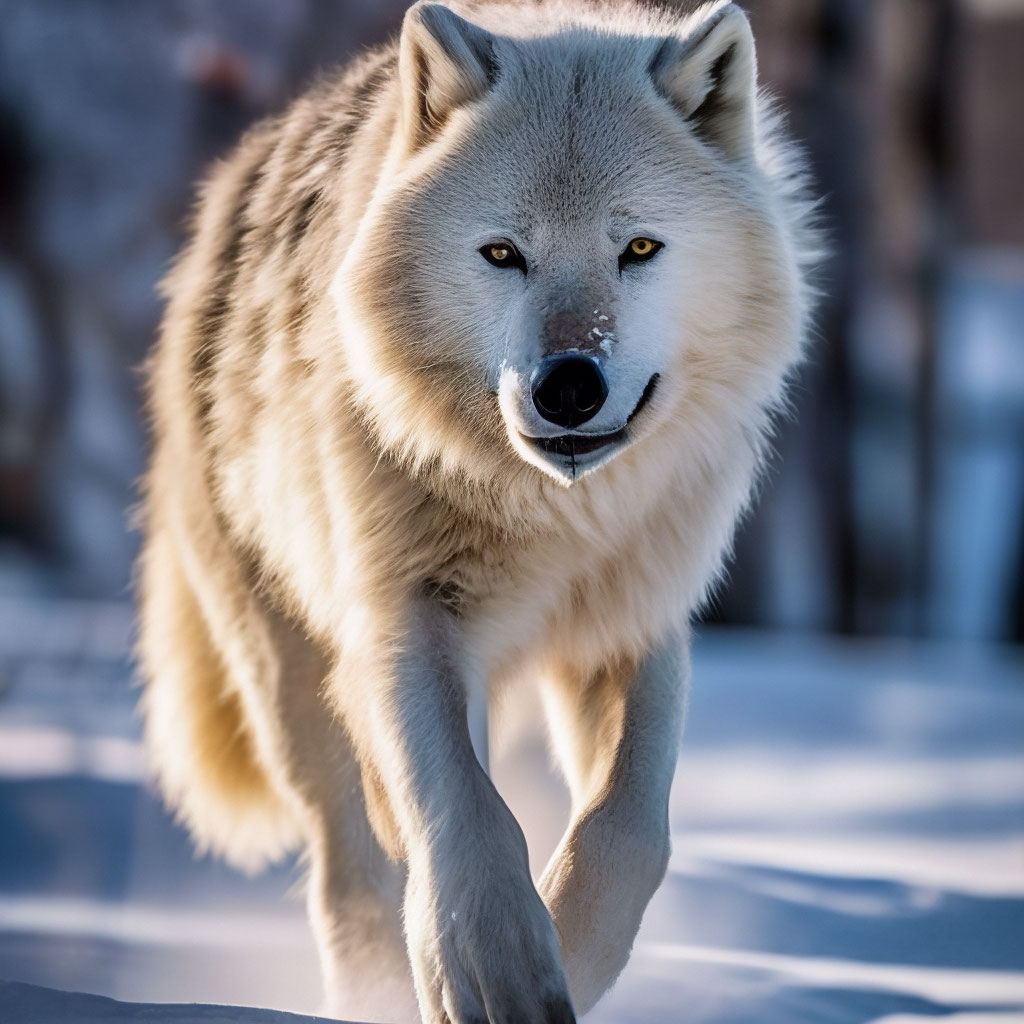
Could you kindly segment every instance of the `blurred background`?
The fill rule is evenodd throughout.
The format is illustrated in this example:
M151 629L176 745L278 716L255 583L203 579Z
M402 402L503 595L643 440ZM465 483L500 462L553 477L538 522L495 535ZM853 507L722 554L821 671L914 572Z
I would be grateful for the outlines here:
M756 509L741 528L729 580L715 600L697 648L697 681L681 791L672 814L678 852L643 954L602 1020L671 1020L684 997L690 1022L898 1022L1014 1003L1006 1022L1024 1020L1024 384L1024 0L748 0L765 85L782 97L811 160L835 254L822 274L823 299L810 358L793 387L794 418L779 425L778 450ZM279 906L298 873L292 864L256 885L193 855L146 787L129 667L131 570L137 540L128 523L146 447L139 372L161 316L156 286L180 244L197 177L257 117L281 107L318 72L397 29L405 4L391 0L0 0L0 976L141 999L217 999L313 1010L317 976L297 901ZM523 727L497 760L514 805L535 819L534 858L554 844L565 797L536 783L546 763L523 710ZM941 984L859 973L862 964L941 966ZM799 958L824 954L857 962L822 979ZM780 971L791 983L765 988L763 972Z

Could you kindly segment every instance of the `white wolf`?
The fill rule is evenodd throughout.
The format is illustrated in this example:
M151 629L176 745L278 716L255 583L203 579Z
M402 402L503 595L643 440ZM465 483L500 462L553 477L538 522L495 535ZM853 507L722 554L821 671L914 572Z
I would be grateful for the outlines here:
M251 869L298 843L309 851L309 906L333 1010L368 1017L386 991L386 1018L435 1022L566 1022L591 1008L625 965L646 904L663 877L669 850L667 807L684 706L689 618L715 579L762 460L767 428L805 333L816 241L800 165L757 92L754 47L745 14L724 1L690 9L580 3L414 5L395 44L373 53L254 130L207 181L189 245L166 285L170 306L150 370L154 449L145 493L140 637L148 739L166 796L202 844ZM521 831L475 756L466 722L469 695L527 675L539 681L573 809L563 841L535 887Z

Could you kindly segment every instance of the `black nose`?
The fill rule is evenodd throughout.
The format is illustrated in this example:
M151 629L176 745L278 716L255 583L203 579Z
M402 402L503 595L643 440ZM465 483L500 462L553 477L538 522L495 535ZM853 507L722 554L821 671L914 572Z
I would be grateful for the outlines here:
M596 415L606 400L608 393L607 383L599 365L590 357L578 355L561 355L546 357L538 366L533 375L533 399L536 409L545 420L565 428L573 428L588 421Z

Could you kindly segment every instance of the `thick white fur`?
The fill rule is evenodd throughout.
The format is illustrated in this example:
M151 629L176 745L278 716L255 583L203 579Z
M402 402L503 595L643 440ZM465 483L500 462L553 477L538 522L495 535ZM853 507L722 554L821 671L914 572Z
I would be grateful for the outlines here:
M396 71L386 74L339 166L305 134L318 111L315 97L249 139L208 183L192 244L168 283L168 320L151 371L155 447L145 498L141 647L148 738L165 793L200 841L251 869L299 842L310 851L310 906L332 1009L363 1020L565 1022L590 1009L619 973L668 858L667 803L685 706L688 619L719 574L736 521L749 499L786 376L800 355L810 297L805 275L818 255L798 163L756 90L754 50L745 16L721 1L678 18L629 5L479 3L454 12L418 3L405 18ZM474 755L466 722L467 694L528 674L541 681L555 749L572 791L572 818L561 845L535 888L521 831ZM548 457L522 437L552 433L529 401L530 374L557 327L602 359L610 394L591 431L621 428L654 373L659 384L622 443L579 465ZM278 236L261 232L300 191L315 185L322 211L287 261ZM196 375L196 318L230 255L231 294L215 308L219 347ZM477 250L497 237L514 241L529 258L529 274L491 267ZM225 252L250 161L264 187L250 190L244 240ZM665 243L655 260L619 271L617 257L636 235ZM301 315L284 314L284 281L301 267ZM267 337L257 353L246 330L258 312Z

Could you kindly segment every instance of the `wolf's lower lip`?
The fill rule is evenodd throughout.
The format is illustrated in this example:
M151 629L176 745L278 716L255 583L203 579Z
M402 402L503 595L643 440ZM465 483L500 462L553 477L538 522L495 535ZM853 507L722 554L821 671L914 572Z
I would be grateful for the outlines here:
M566 434L553 437L535 437L522 435L530 444L548 454L569 457L576 457L594 452L609 445L618 443L626 439L626 430L623 428L615 432L604 434Z

